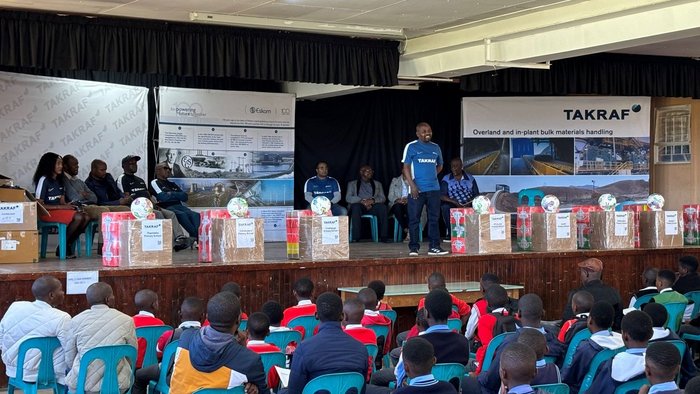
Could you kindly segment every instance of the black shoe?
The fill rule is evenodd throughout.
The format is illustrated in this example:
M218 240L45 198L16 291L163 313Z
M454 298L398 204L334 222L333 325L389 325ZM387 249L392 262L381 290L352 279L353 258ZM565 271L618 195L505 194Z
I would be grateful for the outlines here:
M414 257L418 256L419 255L418 253L418 249L411 249L409 253L409 256Z
M185 243L180 243L173 246L173 250L176 252L178 252L185 249L190 248L188 247L190 246Z
M428 252L428 255L434 256L439 255L445 255L449 254L449 252L439 247L434 247L436 248L430 248Z

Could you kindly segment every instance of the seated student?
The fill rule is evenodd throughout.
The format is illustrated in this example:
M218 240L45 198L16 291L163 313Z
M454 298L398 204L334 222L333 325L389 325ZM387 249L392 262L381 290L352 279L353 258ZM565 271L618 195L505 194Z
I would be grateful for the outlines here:
M537 360L536 365L537 374L531 382L532 385L536 385L561 383L561 378L560 371L557 365L553 363L546 363L544 356L547 351L547 346L545 337L541 332L534 330L526 330L518 336L517 342L526 345L535 351Z
M531 383L536 375L536 354L531 348L523 344L516 342L512 342L505 346L499 357L499 367L498 371L501 384L500 392L511 394L524 394L535 393L535 390L531 387Z
M644 394L650 393L679 394L683 393L676 384L675 380L676 376L679 372L681 360L676 347L669 343L661 342L650 343L645 354L645 374L649 384L643 386L638 392Z
M233 293L238 298L240 303L242 293L240 285L235 282L227 282L221 287L220 292L224 292L225 291ZM247 320L248 316L245 312L241 311L240 320ZM201 326L208 326L209 324L208 319L205 319Z
M669 270L660 270L657 275L656 285L659 290L659 294L653 297L651 301L662 304L682 302L687 303L688 299L682 294L676 291L672 288L674 282L676 278L674 273Z
M429 327L426 318L426 313L425 308L420 308L416 313L415 326L417 329L419 335L423 335ZM398 361L401 354L402 348L401 346L395 348L390 351L390 356L392 365L397 365Z
M475 363L476 367L475 374L479 374L483 365L485 353L492 339L501 333L514 331L516 327L516 319L510 315L505 307L508 303L508 297L507 292L501 285L494 285L489 287L486 293L486 298L490 312L482 315L478 321L476 336L475 341L479 346L476 350L476 358Z
M473 303L466 327L465 331L465 335L468 339L472 339L474 336L477 328L479 317L488 313L488 303L485 297L481 297ZM480 291L485 294L489 287L495 284L500 284L499 278L495 274L485 273L480 280Z
M568 384L572 393L577 393L593 359L597 353L605 349L616 349L624 346L622 336L618 333L610 331L615 317L615 311L611 304L604 301L599 301L594 304L589 315L588 322L588 329L592 332L591 338L582 340L576 348L571 364L562 368L562 382Z
M371 288L363 288L358 294L358 299L365 305L364 314L361 323L364 326L373 325L388 326L388 333L386 338L378 337L377 340L377 344L380 349L380 354L382 357L390 351L391 345L390 339L392 335L392 323L390 319L376 311L377 300L376 293Z
M71 318L69 314L57 308L64 302L64 292L61 281L52 276L42 276L34 281L30 289L36 301L16 301L11 304L0 321L0 347L6 374L10 378L14 378L16 374L19 347L25 339L35 337L57 337L61 345L53 355L53 363L55 375L59 384L65 384L65 375L68 368L65 359L65 352L68 346ZM39 368L39 357L26 357L24 365L24 380L28 382L35 382Z
M376 310L380 311L385 310L392 310L391 306L385 302L382 301L385 293L386 287L383 281L379 280L373 280L366 286L375 291L378 300Z
M364 344L377 344L377 340L375 332L372 330L364 327L361 323L364 316L365 306L358 298L352 298L346 300L343 305L343 309L344 319L342 323L344 331L349 335Z
M291 330L290 328L282 325L283 315L283 309L281 305L277 301L271 300L262 305L261 311L267 315L270 322L269 328L270 332L285 331Z
M663 327L668 317L668 313L666 309L663 305L656 303L649 303L644 305L643 311L651 317L653 326L653 335L649 342L650 343L674 340L682 340L675 332ZM684 387L689 380L697 375L697 370L693 361L692 355L688 346L686 346L686 350L682 356L680 387Z
M282 352L276 345L267 343L265 342L265 338L269 333L269 319L266 314L260 312L256 312L251 314L248 320L247 331L248 335L247 348L259 354L273 352ZM273 389L277 388L279 386L280 378L274 367L269 369L267 377L268 386Z
M157 350L160 355L171 341L179 340L183 332L192 329L197 330L201 328L201 322L204 317L204 304L203 300L197 297L187 297L182 303L178 313L182 322L176 329L165 332L158 340ZM136 370L134 384L132 388L132 394L146 394L148 385L150 381L157 381L159 377L161 368L159 363ZM172 367L174 361L172 359L168 369Z
M426 340L420 337L416 337L407 341L403 348L403 354L404 366L406 373L410 380L407 386L400 387L393 392L395 394L458 394L454 387L451 383L436 380L432 373L432 369L436 362L434 351L432 344Z
M645 295L658 293L658 290L656 286L656 280L659 269L652 267L646 268L642 275L643 282L645 287L636 292L630 299L630 303L628 308L634 308L634 305L639 298Z
M678 268L679 276L673 285L673 289L681 294L685 294L691 291L695 291L700 290L700 276L697 271L699 266L698 259L694 256L689 255L680 257L678 261Z
M645 363L644 356L649 340L652 336L653 331L651 318L644 312L634 310L624 316L621 325L623 342L626 348L624 352L618 354L612 359L605 361L600 365L591 385L586 392L590 394L613 394L616 388L623 383L640 378L644 376Z
M140 312L132 317L133 319L135 328L150 326L161 326L165 323L160 319L155 317L159 307L158 302L158 295L153 291L149 289L142 289L135 294L134 301L136 308ZM137 369L141 368L146 351L147 343L144 338L138 338L138 355L136 363L136 367Z
M289 322L296 317L305 316L312 316L316 313L317 307L311 300L313 294L314 284L309 278L300 278L294 283L293 294L297 300L297 305L284 309L283 316L282 325L289 326ZM302 327L289 327L299 331L304 335L304 331Z
M246 392L257 389L260 394L266 392L267 388L263 365L259 355L239 344L235 335L238 329L240 312L240 304L238 299L232 292L220 292L209 299L207 306L207 315L211 325L198 330L186 330L180 338L170 385L170 394L189 394L201 388L229 388L244 385Z
M564 322L558 336L558 340L568 346L568 345L575 334L586 328L589 314L594 302L594 298L592 294L584 290L576 292L572 298L572 309L576 318Z

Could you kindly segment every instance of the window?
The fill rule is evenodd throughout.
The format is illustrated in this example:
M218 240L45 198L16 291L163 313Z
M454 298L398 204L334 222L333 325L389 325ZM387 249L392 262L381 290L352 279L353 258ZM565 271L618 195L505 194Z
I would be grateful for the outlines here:
M678 106L661 107L656 109L655 116L655 163L659 164L676 163L687 163L691 161L690 142L690 105L680 105Z

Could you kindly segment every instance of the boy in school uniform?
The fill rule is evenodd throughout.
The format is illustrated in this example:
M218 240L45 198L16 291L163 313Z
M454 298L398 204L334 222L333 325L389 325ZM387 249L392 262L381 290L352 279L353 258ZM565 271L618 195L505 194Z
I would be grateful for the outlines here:
M658 394L680 394L684 392L676 386L675 377L679 372L681 360L676 347L670 343L664 342L650 343L645 356L645 374L649 383L640 389L638 393L645 394L651 393Z
M311 299L314 288L313 282L308 278L301 278L294 283L293 294L297 300L297 305L286 308L283 313L282 326L289 326L289 322L296 317L305 316L313 316L316 312L317 308ZM303 336L305 334L302 327L290 327L290 328L301 331Z
M373 325L385 326L388 327L388 333L386 338L381 337L377 338L377 344L381 351L380 353L382 357L390 351L391 347L391 343L389 339L392 337L392 321L387 317L381 314L376 310L377 300L376 292L369 288L363 288L358 294L359 301L363 303L365 308L363 317L360 323L364 326Z
M366 286L375 291L378 300L376 310L380 311L385 310L392 310L392 307L387 303L383 301L384 296L386 289L384 282L380 280L373 280Z
M135 328L150 326L161 326L165 323L160 319L155 317L159 307L158 302L158 295L153 291L149 289L144 289L137 292L134 297L134 302L136 307L139 311L138 314L133 316L133 319ZM143 361L145 355L147 344L146 340L143 338L138 338L138 355L136 363L136 368L138 369L142 367Z
M264 353L277 352L281 351L276 345L267 343L265 342L265 338L269 333L269 319L263 312L255 312L249 316L247 326L248 340L246 346L249 349L258 354ZM269 388L277 388L279 385L279 376L274 368L270 368L267 375L267 380Z
M492 285L486 292L485 297L488 304L488 309L492 312L482 315L478 321L475 340L479 345L476 351L476 359L475 363L476 367L475 374L479 374L484 361L484 356L489 344L493 337L503 332L515 331L516 320L509 313L505 307L508 302L508 297L507 292L501 285ZM502 327L497 327L500 318L502 323L505 317L510 317L507 324Z
M235 282L227 282L221 287L220 292L228 292L233 293L241 302L241 295L242 293L240 285ZM245 312L241 311L240 317L240 321L247 321L248 316ZM209 322L208 319L205 319L201 326L209 326Z
M517 342L526 345L535 351L536 357L536 375L531 382L531 385L537 385L561 383L561 376L560 371L557 365L553 363L547 363L543 355L547 352L546 340L543 334L535 330L526 330L519 335Z
M499 361L499 373L501 384L499 392L510 394L526 394L537 393L540 391L532 388L531 383L536 374L536 356L534 351L529 347L523 344L516 342L512 342L505 347L500 356Z
M372 330L364 327L361 323L364 316L365 305L358 298L353 298L345 300L343 307L344 320L343 321L343 330L349 335L364 344L376 344L377 340L375 332Z
M684 295L672 289L672 286L676 279L675 273L669 270L660 270L657 275L656 285L659 290L659 294L653 297L651 301L661 304L683 302L687 304L688 300Z
M659 269L652 267L646 268L642 275L642 277L645 287L639 290L631 297L628 309L634 308L634 305L639 298L646 295L651 294L655 294L659 292L656 286L656 280Z
M451 383L436 380L431 371L436 361L433 347L431 343L420 337L416 337L407 341L403 348L403 356L405 371L410 380L407 386L399 387L393 394L456 394L457 392Z
M568 345L575 334L587 327L588 316L595 301L593 295L585 290L577 291L572 298L572 309L576 317L567 321L562 326L558 336L558 340L568 346Z

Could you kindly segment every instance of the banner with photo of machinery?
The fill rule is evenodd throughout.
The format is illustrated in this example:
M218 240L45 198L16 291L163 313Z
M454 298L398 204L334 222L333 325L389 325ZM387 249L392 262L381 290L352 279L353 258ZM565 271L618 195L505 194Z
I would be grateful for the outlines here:
M159 118L159 140L157 158L158 162L168 162L173 170L171 179L189 194L188 206L195 208L224 207L233 196L246 198L250 207L251 216L265 218L265 241L286 241L285 224L285 212L293 209L294 191L293 175L294 157L295 97L290 94L207 90L164 87L160 87L158 92Z
M494 193L496 209L515 213L517 194L522 189L538 188L547 194L554 194L560 199L563 208L575 205L597 204L597 196L606 193L614 194L618 202L645 200L649 193L650 129L650 97L484 97L478 98L464 98L462 102L462 121L463 137L462 156L465 171L475 175L481 193ZM503 194L503 201L498 201L499 194Z
M32 179L41 156L47 152L54 152L62 156L72 153L80 162L79 178L86 179L89 174L92 160L100 159L106 162L108 170L115 178L122 173L121 160L126 155L147 156L147 129L148 121L147 100L148 88L79 80L0 72L0 164L0 173L13 179L15 184L33 192L35 188ZM141 165L137 174L145 179L147 168Z

